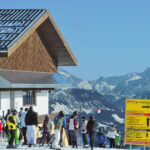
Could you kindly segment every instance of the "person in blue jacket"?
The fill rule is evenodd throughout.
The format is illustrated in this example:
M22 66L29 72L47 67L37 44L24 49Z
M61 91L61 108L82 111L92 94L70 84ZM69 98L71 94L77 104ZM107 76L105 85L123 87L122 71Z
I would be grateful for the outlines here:
M59 116L64 115L62 111L60 111L58 115L55 117L53 121L55 125L57 119L58 119ZM62 125L65 129L66 127L66 119L64 117L62 121Z
M97 134L97 138L99 147L105 148L106 144L107 137L106 136L104 132L104 127L100 127L102 128L99 128L99 132Z

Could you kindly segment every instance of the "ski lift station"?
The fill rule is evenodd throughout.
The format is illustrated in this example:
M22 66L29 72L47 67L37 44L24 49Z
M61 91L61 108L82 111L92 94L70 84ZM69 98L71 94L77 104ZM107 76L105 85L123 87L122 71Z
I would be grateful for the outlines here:
M13 108L18 109L21 107L28 107L33 105L35 111L40 115L48 113L49 109L49 95L50 91L58 88L62 88L70 85L59 75L57 73L58 66L77 66L77 61L69 47L63 37L51 16L47 10L41 9L0 9L0 109L1 111Z

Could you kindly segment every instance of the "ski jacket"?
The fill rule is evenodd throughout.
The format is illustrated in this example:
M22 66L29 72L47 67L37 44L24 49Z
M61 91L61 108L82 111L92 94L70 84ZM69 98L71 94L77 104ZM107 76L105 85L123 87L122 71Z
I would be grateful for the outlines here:
M87 131L86 127L87 129L87 125L88 121L86 120L84 120L84 121L81 128L82 129L82 133L86 133Z
M50 119L48 120L44 120L43 127L44 131L43 129L44 133L50 133L51 132L53 128L53 124L51 120Z
M8 130L16 130L16 118L14 116L10 115L9 114L8 122L7 120Z
M90 133L97 131L96 130L97 124L95 120L89 120L87 124L87 132Z
M115 139L115 136L119 136L118 135L115 128L110 128L107 134L108 139L109 138L111 138Z
M26 111L22 113L20 119L20 127L26 127L25 120L25 119L27 112Z
M122 141L122 136L120 135L116 136L115 137L115 144L116 146L120 146Z
M0 120L0 133L2 130L2 122Z
M25 117L25 121L26 125L36 125L36 127L38 123L37 114L33 111L31 111L29 110L26 115Z
M77 130L78 128L78 126L77 119L75 118L71 119L69 119L69 130Z
M98 144L102 144L106 143L107 138L105 134L101 132L98 132L97 136Z
M62 127L63 125L66 129L67 124L66 123L66 119L64 117L62 120ZM54 119L54 121L53 119L54 125L59 117L59 113Z
M69 122L69 130L75 130L74 125L74 119L70 119Z
M55 130L61 130L62 126L62 119L58 118L56 121L55 126Z

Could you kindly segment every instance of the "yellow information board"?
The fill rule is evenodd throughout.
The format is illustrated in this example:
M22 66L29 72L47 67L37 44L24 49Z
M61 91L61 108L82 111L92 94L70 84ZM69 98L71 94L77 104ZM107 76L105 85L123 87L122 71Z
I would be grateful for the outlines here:
M126 102L125 123L125 144L142 145L150 145L150 100L145 100L131 99L127 99Z

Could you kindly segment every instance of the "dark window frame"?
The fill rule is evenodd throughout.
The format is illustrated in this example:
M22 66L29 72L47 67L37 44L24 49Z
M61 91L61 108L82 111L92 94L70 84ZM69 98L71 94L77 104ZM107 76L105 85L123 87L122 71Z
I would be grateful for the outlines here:
M36 98L35 91L24 91L23 94L23 106L28 106L35 105L36 107Z

